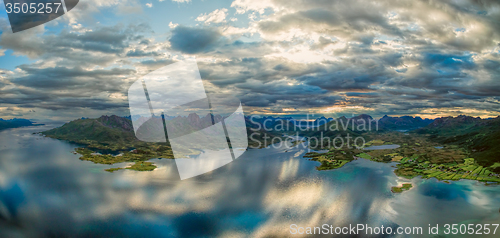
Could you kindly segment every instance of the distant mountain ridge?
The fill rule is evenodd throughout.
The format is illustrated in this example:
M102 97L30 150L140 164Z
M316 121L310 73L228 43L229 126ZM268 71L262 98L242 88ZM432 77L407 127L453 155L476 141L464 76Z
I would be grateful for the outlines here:
M434 120L408 116L396 117L385 116L378 120L378 128L380 132L396 130L409 130L413 133L427 136L432 140L444 144L456 144L469 150L474 158L480 163L490 165L496 161L500 152L500 118L486 119L461 115L457 117L442 117ZM141 142L136 138L131 120L127 117L111 116L104 116L94 119L77 119L57 128L43 132L46 136L88 145L99 149L104 144L106 148L115 149L124 149L140 145L147 146L146 142ZM310 137L319 137L322 132L324 137L344 136L348 134L353 137L360 135L368 131L358 130L360 125L368 122L373 127L377 122L370 116L365 113L351 118L342 117L333 119L311 131L301 131L293 122L291 118L280 118L268 117L253 120L249 117L245 117L250 146L258 145L257 141L263 141L265 137L271 138L278 137L285 133L296 132L303 136ZM195 131L212 125L212 119L210 113L202 117L192 114L186 117L171 117L168 123L176 124L174 128L180 128L184 131ZM270 122L265 129L262 124L266 119ZM214 116L214 121L219 122L223 117ZM338 130L328 130L333 126L337 126ZM274 130L280 127L286 131ZM163 128L156 128L155 130L163 131ZM254 140L249 139L253 133ZM269 144L262 144L263 148ZM285 127L279 126L281 122Z
M426 126L434 122L434 120L430 119L423 119L420 117L403 116L401 117L390 117L386 115L380 119L379 120L379 125L380 125L382 129L391 130L411 130Z
M372 128L376 128L379 130L411 130L427 126L435 120L431 119L423 119L419 117L406 116L398 117L391 117L386 115L378 120L366 114L362 114L349 118L343 116L335 119L333 118L327 118L323 116L318 118L313 121L302 121L296 120L290 117L271 117L273 116L265 117L245 117L253 123L260 123L263 127L265 122L266 128L274 128L281 123L290 124L285 127L293 131L300 130L300 127L308 126L313 127L325 127L325 124L331 125L333 123L337 123L341 122L344 124L349 124L349 128L353 131L352 125L367 124L372 125Z
M27 126L31 126L36 125L31 121L27 119L17 118L6 120L0 118L0 130L12 128L17 128Z

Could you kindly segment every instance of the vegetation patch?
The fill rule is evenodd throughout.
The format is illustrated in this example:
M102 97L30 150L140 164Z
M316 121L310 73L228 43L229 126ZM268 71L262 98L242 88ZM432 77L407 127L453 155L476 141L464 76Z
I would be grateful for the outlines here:
M319 170L328 170L340 168L349 162L355 159L355 156L361 152L360 150L356 149L352 149L350 150L346 148L330 150L328 152L324 153L312 152L308 153L303 157L311 158L310 160L319 162L322 164L316 168Z
M369 154L363 153L361 153L355 156L365 159L371 159L371 156Z
M113 172L124 169L122 168L109 168L111 169L106 169L105 171L113 173Z
M399 186L393 187L392 186L391 191L394 193L403 193L401 192L406 191L412 188L412 184L410 183L404 183L406 184L402 184L402 186L398 187Z
M146 162L138 161L133 165L129 167L126 168L126 169L138 171L151 171L157 168L154 164L150 162Z
M156 168L157 168L153 163L149 162L137 161L134 165L124 168L114 168L106 169L105 171L113 173L114 172L119 170L126 169L138 171L152 171Z
M454 145L446 146L440 149L434 148L439 145L424 137L417 134L408 135L398 132L390 132L369 135L374 139L370 141L371 144L378 143L376 144L386 143L389 141L393 144L398 144L403 146L393 149L388 149L364 151L360 151L354 148L346 148L331 150L326 153L317 153L317 152L306 154L306 157L310 157L314 160L323 163L317 168L320 170L333 169L341 167L345 164L344 161L349 162L356 158L363 158L378 162L399 162L394 171L396 175L410 179L420 175L423 178L435 178L441 181L467 179L488 182L500 183L500 175L498 171L500 170L500 163L495 163L488 167L478 164L476 160L470 157L470 153L464 148Z

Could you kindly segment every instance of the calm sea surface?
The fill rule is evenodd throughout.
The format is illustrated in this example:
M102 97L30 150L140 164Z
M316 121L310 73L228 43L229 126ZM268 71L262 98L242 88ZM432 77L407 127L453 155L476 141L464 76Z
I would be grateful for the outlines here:
M292 237L290 225L295 224L299 227L311 227L324 225L343 226L362 224L374 227L423 227L424 237L431 237L427 233L429 224L442 226L448 223L500 223L500 186L487 186L474 181L459 181L448 184L435 180L409 179L398 178L393 172L395 164L377 163L362 159L354 161L339 169L331 171L315 171L319 163L301 157L307 152L304 148L270 148L246 151L238 160L210 173L180 182L174 161L167 159L151 159L159 168L152 172L120 171L110 174L103 169L120 166L106 166L78 160L79 156L71 153L76 146L70 143L31 134L51 128L43 126L0 131L0 237L247 237ZM414 188L401 194L393 194L389 188L403 183L412 183ZM379 237L412 237L412 235L379 235ZM496 235L482 235L477 237L499 237L500 227Z

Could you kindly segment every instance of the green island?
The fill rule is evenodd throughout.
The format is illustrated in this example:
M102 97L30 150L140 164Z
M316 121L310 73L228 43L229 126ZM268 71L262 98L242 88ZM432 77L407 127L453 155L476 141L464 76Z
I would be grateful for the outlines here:
M474 180L488 184L500 184L500 131L500 117L483 119L476 117L462 115L455 117L444 117L431 120L408 116L398 117L391 117L385 116L374 123L369 115L360 115L352 118L369 124L355 123L338 130L327 130L327 128L338 128L333 120L319 127L320 130L303 133L307 138L324 136L330 138L341 136L361 137L368 141L363 148L348 147L341 144L332 145L324 142L310 141L309 147L314 150L328 150L321 153L315 152L307 153L306 157L321 163L316 169L320 170L337 169L349 162L361 158L377 162L396 163L394 173L398 176L410 179L419 176L425 179L435 178L446 183L462 179ZM359 130L360 126L364 128L371 126L377 128L376 130ZM348 122L350 120L342 116L341 120ZM401 187L401 191L406 191L405 187ZM398 188L392 191L400 191Z
M32 126L39 126L44 124L36 124L31 121L32 120L17 118L6 120L0 118L0 131L3 130L7 129L23 127Z
M132 166L124 168L112 168L104 170L112 173L112 172L124 169L128 169L138 171L152 171L156 168L157 168L153 163L149 162L137 161L139 162L135 162Z
M128 169L138 171L153 171L156 167L153 163L149 162L144 162L153 158L173 158L172 152L170 148L164 145L157 144L153 144L148 147L142 147L128 151L123 151L117 155L107 154L102 154L88 148L76 148L75 152L81 155L80 160L93 162L97 164L105 164L110 165L118 163L129 162L135 162L135 164L129 167L125 168L116 168L106 169L107 172L112 172L123 169Z
M391 188L391 191L394 193L402 193L404 191L410 190L412 188L412 184L408 183L403 183L401 187L397 186Z
M313 161L321 162L321 165L316 168L319 170L329 170L339 168L350 162L355 159L355 155L361 152L360 150L356 149L347 150L331 148L328 152L323 153L313 152L308 153L303 157L309 158Z

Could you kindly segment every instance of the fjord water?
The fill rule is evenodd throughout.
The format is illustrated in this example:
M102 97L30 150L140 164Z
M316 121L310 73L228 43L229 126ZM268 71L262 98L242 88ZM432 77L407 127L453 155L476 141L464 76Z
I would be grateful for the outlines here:
M249 150L237 160L215 171L193 178L180 181L173 159L152 159L158 167L154 172L141 172L126 170L110 173L103 169L127 165L100 165L78 160L79 156L71 153L77 145L32 134L50 128L50 126L12 129L0 132L0 237L200 237L218 236L235 237L290 236L290 224L303 227L330 224L337 226L364 224L374 227L383 225L395 227L421 226L426 235L428 225L455 223L500 223L500 186L487 186L474 181L460 181L449 184L435 180L409 179L398 178L393 172L393 164L379 163L361 159L352 162L339 169L330 171L315 171L318 163L302 157L306 151L301 146L290 149L284 147ZM414 188L401 194L392 194L390 187L409 182L413 184ZM481 235L481 237L497 237L497 235ZM393 237L412 237L407 234Z
M395 149L400 147L400 145L394 144L389 144L387 145L383 145L375 146L365 147L364 150L376 150L391 149Z

